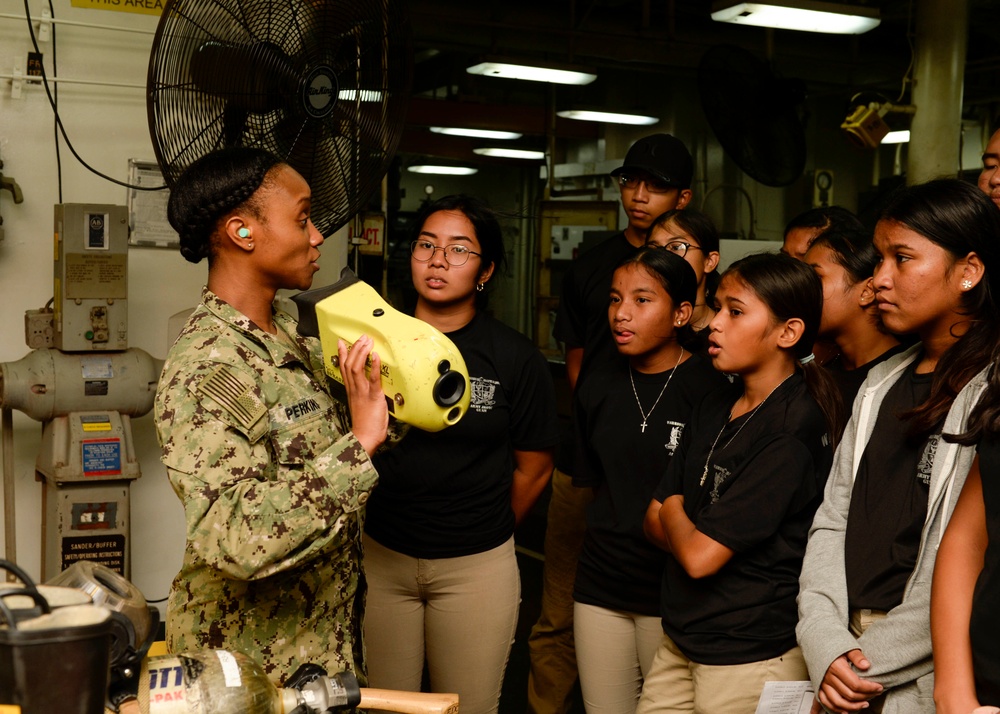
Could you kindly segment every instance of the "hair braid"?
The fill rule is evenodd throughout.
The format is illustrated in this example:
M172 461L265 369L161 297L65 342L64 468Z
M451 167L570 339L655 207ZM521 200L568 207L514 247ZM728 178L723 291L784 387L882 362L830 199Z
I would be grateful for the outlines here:
M234 147L209 153L192 163L181 175L173 187L168 205L168 220L180 236L180 252L186 260L196 263L207 257L211 263L214 250L212 239L220 219L240 207L245 207L257 215L257 207L252 199L260 187L266 183L268 172L282 162L264 150L242 147Z

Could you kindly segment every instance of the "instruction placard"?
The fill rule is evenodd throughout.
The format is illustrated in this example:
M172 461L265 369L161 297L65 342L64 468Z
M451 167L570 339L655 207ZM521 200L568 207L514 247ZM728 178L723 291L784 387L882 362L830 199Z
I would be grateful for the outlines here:
M124 535L116 534L107 534L98 536L72 537L66 537L62 538L61 570L64 570L77 561L83 560L95 562L106 566L124 576L125 550L126 539Z
M121 475L121 444L119 439L115 438L86 440L81 442L83 472L86 477Z

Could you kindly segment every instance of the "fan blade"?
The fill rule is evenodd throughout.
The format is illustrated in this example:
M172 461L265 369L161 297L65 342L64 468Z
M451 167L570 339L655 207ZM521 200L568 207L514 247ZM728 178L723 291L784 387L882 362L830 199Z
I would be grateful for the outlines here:
M198 47L192 55L190 68L193 81L198 88L205 92L226 99L229 104L248 112L264 113L284 106L295 93L299 82L298 76L293 70L290 59L279 47L269 42L249 44L224 43L209 41Z

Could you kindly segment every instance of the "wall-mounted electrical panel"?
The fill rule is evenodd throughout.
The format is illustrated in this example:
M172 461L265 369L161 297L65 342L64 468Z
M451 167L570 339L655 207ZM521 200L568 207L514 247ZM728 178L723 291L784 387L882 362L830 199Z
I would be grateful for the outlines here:
M127 349L127 275L128 215L126 206L92 204L56 204L55 209L54 232L55 254L54 281L54 344L57 349L70 352L85 351L114 351Z

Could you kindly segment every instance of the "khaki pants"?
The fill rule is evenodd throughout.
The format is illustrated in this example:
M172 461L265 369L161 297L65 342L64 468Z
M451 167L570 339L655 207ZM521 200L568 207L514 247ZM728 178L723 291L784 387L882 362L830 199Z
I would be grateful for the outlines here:
M368 584L364 629L369 687L420 692L425 657L432 691L459 693L462 714L496 714L503 678L516 627L520 601L520 579L512 538L497 548L481 553L454 558L416 559L387 548L366 536L364 562Z
M646 680L636 714L667 713L724 714L754 714L765 682L770 681L796 681L808 679L807 669L799 647L795 647L776 658L744 664L720 666L699 664L687 658L665 634Z
M599 607L576 602L574 613L574 636L581 688L587 714L634 714L644 681L663 637L661 618Z
M548 509L544 547L543 586L540 616L529 637L530 670L528 684L528 711L534 714L565 714L570 706L572 692L578 676L573 631L573 593L577 563L586 530L585 509L593 498L592 489L574 487L569 475L555 469L552 478L552 494Z

